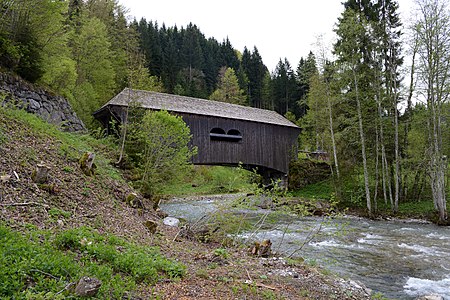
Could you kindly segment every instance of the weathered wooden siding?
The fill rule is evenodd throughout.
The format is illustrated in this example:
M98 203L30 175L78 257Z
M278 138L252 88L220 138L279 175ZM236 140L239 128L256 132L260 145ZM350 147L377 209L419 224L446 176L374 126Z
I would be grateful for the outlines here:
M288 173L289 162L296 145L296 141L299 131L297 128L289 128L283 126L229 119L212 117L197 115L186 115L180 114L191 130L193 137L192 144L198 147L198 153L193 159L194 164L237 164L241 162L246 165L257 166L273 169L284 173ZM232 129L238 130L242 136L242 140L236 142L211 140L210 135L210 131L214 128L220 128L227 132Z

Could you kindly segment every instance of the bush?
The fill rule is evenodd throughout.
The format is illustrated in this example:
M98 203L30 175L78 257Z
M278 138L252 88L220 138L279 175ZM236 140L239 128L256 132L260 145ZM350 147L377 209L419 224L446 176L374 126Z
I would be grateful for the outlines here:
M191 136L189 128L180 116L175 116L170 114L166 111L146 111L142 119L137 117L134 121L130 118L126 148L127 154L133 159L138 170L139 175L138 186L143 194L147 196L153 195L161 190L163 184L182 178L186 174L189 169L191 157L196 153L196 149L194 149L188 145Z
M299 159L299 160L291 162L289 170L289 189L293 190L302 188L308 185L320 182L325 180L329 178L331 174L330 166L327 162L321 161L317 161L309 159Z

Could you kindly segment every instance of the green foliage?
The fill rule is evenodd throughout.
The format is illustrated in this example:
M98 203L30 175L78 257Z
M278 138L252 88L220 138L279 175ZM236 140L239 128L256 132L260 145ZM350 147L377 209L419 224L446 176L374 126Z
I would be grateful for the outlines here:
M280 59L276 67L272 82L272 97L276 100L273 102L277 103L277 111L281 112L284 115L290 111L294 111L295 104L298 99L297 91L297 86L295 76L290 64L286 59L283 61Z
M72 252L80 251L87 254L87 258L110 265L114 272L128 274L137 282L154 283L158 278L158 272L162 271L171 278L182 277L185 273L185 267L181 264L165 259L156 248L139 246L127 242L121 239L111 235L101 235L87 228L81 228L66 231L57 236L55 242L60 249L74 251Z
M185 124L181 117L172 115L165 111L147 111L142 118L135 118L127 124L128 128L128 132L126 144L126 151L133 160L137 168L139 175L139 180L137 183L143 194L148 195L153 195L161 190L163 185L169 182L181 179L189 169L191 158L197 151L188 145L191 138L189 127Z
M255 179L255 175L253 172L247 171L241 168L214 166L194 166L181 182L175 182L165 185L161 192L162 194L178 196L185 195L190 195L226 193L245 192L252 190L252 183Z
M60 218L58 217L68 218L72 215L71 212L69 212L59 209L55 208L51 208L48 212L49 216L51 217Z
M305 187L311 184L314 184L328 179L331 175L330 165L327 162L308 159L300 159L295 161L291 162L290 166L289 179L289 189L294 190L300 189Z
M242 89L240 89L237 76L236 77L235 71L231 68L227 68L223 67L219 72L218 86L216 90L210 95L210 100L225 102L234 104L245 105L246 103L246 98Z
M113 91L115 87L115 72L112 65L112 54L110 48L111 44L108 38L107 30L105 24L96 18L91 18L84 21L78 33L73 36L73 47L74 59L77 63L77 86L74 91L75 101L73 105L77 112L80 112L79 116L88 126L92 124L92 118L91 114L108 100L113 95Z
M329 124L327 100L328 100L327 88L323 78L320 74L316 72L309 78L308 94L307 95L305 104L309 107L308 113L300 120L301 124L300 125L303 129L300 136L300 145L302 149L309 150L315 150L320 149L327 150L331 149L329 130Z
M91 276L100 279L103 283L98 295L102 299L121 298L125 292L133 290L139 282L145 282L152 283L159 279L162 273L171 278L180 277L185 274L185 267L179 263L171 261L163 257L156 248L139 246L132 244L112 235L101 235L87 228L72 229L53 236L50 232L32 230L24 234L16 232L0 224L0 262L2 266L0 270L0 297L16 299L63 299L69 295L65 288L69 282L73 282L84 276Z
M215 249L213 253L214 253L215 256L220 257L224 259L227 259L229 255L227 250L224 248L218 248L216 249Z
M297 190L291 191L291 194L296 197L298 197L310 199L323 199L328 200L332 197L333 191L334 193L332 182L329 180L325 180L319 182L307 185Z

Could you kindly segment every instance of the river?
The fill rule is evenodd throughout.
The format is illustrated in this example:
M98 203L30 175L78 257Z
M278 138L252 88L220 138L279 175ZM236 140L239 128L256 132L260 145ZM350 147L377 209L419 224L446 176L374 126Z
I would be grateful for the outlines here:
M350 217L327 219L316 217L298 217L287 214L283 215L277 214L275 222L265 222L256 226L257 230L241 233L237 237L245 241L269 239L273 242L272 249L284 255L302 256L309 264L316 264L342 277L360 281L375 292L380 292L390 299L414 299L419 296L435 293L443 296L445 300L450 300L450 228L437 226L416 220L402 221L398 220L384 221L374 221L362 218ZM206 196L194 199L175 199L162 204L161 208L171 216L183 218L189 221L194 221L206 214L212 213L224 204L233 200L233 195L225 196ZM271 213L271 211L262 209L240 211L235 211L256 221Z

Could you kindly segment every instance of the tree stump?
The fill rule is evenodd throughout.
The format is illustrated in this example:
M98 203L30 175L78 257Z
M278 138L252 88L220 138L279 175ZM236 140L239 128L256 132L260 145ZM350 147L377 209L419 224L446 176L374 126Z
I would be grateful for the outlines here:
M154 221L150 220L148 220L144 222L144 226L148 229L151 234L157 233L156 232L158 224Z
M94 165L95 154L91 152L85 152L79 160L79 164L81 169L85 175L90 176L94 175L94 171L96 167L95 163Z
M271 251L272 242L269 240L265 240L261 242L255 241L253 246L250 250L250 253L253 255L263 257L268 257L270 256L272 252Z
M32 173L31 177L34 183L43 184L47 182L48 180L48 175L50 168L47 166L43 164L38 164L35 169Z
M81 297L91 297L96 295L100 288L102 284L102 283L99 279L91 277L89 277L83 276L79 281L75 289L75 294Z

